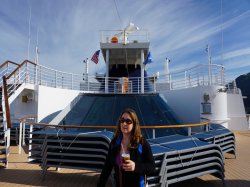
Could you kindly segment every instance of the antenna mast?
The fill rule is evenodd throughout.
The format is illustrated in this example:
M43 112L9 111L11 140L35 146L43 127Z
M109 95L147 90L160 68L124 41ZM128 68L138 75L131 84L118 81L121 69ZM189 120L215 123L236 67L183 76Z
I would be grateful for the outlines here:
M35 50L37 51L35 51L36 55L35 62L38 66L39 62L39 56L38 43L38 28L37 31L37 39L36 46Z
M29 15L29 21L28 25L29 23L28 28L28 50L27 54L28 52L27 56L28 54L27 58L29 61L30 57L30 53L29 55L30 51L30 36L31 30L30 32L31 28L30 30L31 18L31 6L28 7L30 8Z

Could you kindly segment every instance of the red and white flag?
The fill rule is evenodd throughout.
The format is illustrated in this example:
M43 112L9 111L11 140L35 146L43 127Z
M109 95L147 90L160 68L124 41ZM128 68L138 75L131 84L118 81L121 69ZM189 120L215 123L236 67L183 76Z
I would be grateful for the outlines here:
M91 59L91 61L92 61L96 64L98 64L99 58L99 56L100 50L97 50L93 55Z

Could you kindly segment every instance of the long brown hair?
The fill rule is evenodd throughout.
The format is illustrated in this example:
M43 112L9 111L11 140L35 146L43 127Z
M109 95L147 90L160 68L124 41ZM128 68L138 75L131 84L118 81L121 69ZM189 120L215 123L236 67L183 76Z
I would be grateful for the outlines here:
M143 138L140 127L139 122L139 120L137 116L135 111L133 109L127 108L121 113L117 121L117 127L114 135L113 140L116 141L118 137L122 134L121 129L121 124L119 120L121 119L122 115L126 113L129 114L133 122L133 128L131 134L130 145L129 143L128 148L132 148L131 147L135 148L141 143L143 143Z

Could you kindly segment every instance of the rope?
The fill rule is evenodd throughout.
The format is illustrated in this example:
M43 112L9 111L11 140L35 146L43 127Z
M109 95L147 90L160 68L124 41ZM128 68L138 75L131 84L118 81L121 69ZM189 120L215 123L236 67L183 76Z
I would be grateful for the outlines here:
M197 152L197 149L196 149L191 158L191 159L187 165L188 167L190 165L194 157ZM197 142L196 144L195 140L193 136L191 139L195 145L197 147L198 147Z
M116 0L114 0L114 2L116 10L119 20L122 26L122 20L120 15L118 9L117 5Z
M71 142L66 149L64 148L63 148L61 140L59 136L59 132L63 129L59 129L57 132L57 136L60 146L62 150L68 150L75 141L79 136L85 134L89 134L99 132L101 131L90 132L82 133L77 134L77 136L75 136L75 137Z

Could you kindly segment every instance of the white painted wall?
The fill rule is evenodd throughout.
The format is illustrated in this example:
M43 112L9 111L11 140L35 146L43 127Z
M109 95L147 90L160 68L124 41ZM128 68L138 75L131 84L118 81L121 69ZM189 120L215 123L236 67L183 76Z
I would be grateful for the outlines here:
M201 112L201 117L210 119L212 122L219 123L223 123L224 126L227 127L227 121L229 120L228 116L227 105L227 93L217 91L221 88L223 87L219 86L201 86L200 89L200 97L202 102L204 102L204 101L203 97L205 93L209 94L210 98L209 102L211 103L211 114L202 114L202 109Z
M50 124L57 125L63 120L63 119L70 111L75 105L82 97L81 95L77 95L79 96L75 97L75 99L66 106L51 122L50 120Z
M62 110L75 98L76 98L80 91L64 89L48 87L39 85L32 88L28 85L18 89L22 89L18 91L18 95L13 95L14 98L10 104L11 120L13 122L17 121L17 119L19 119L25 116L38 116L37 121L39 122L50 115L52 115L52 117L55 112L59 112ZM27 102L28 103L22 102L22 97L23 95L27 95L29 93L33 93L34 97L32 100Z
M27 93L31 93L35 94L35 90L32 90L24 89L12 102L10 105L11 121L14 122L18 122L17 119L19 119L25 116L37 116L37 102L35 99L26 103L22 102L22 97L23 95L27 95Z
M168 104L177 115L183 122L184 123L196 123L200 122L200 94L198 86L193 88L190 88L177 90L165 91L161 93L165 98L166 99Z
M182 121L185 123L199 123L202 117L209 119L213 122L222 124L224 126L232 130L246 130L249 128L247 123L246 116L244 108L243 100L241 94L232 94L224 92L219 92L218 90L223 87L219 86L201 86L197 87L183 89L166 91L162 92L162 94L166 99L168 104ZM210 98L209 102L211 103L211 114L202 114L202 107L201 103L204 102L203 95L205 93L209 94Z
M44 86L38 86L38 113L37 111L38 117L38 122L39 122L49 115L62 110L80 93L80 91L63 89L57 88L48 87Z
M17 122L19 121L17 120L25 116L37 116L37 103L36 96L35 98L36 93L34 85L27 84L23 84L9 99L10 106L11 120L12 123ZM28 103L22 102L22 96L27 95L31 95L29 94L33 94L33 99L27 102Z
M218 89L222 87L219 86L200 86L196 87L183 89L167 91L163 92L163 94L167 100L167 101L169 105L176 113L184 123L198 123L201 121L201 117L207 118L211 120L228 120L227 113L227 98L226 93L220 92L219 94ZM211 103L211 114L202 114L202 107L201 103L204 102L203 96L205 93L209 94L210 98L209 102Z
M228 110L228 116L230 119L228 126L228 128L235 130L249 130L249 125L246 117L244 105L241 92L238 94L229 93L227 94Z

